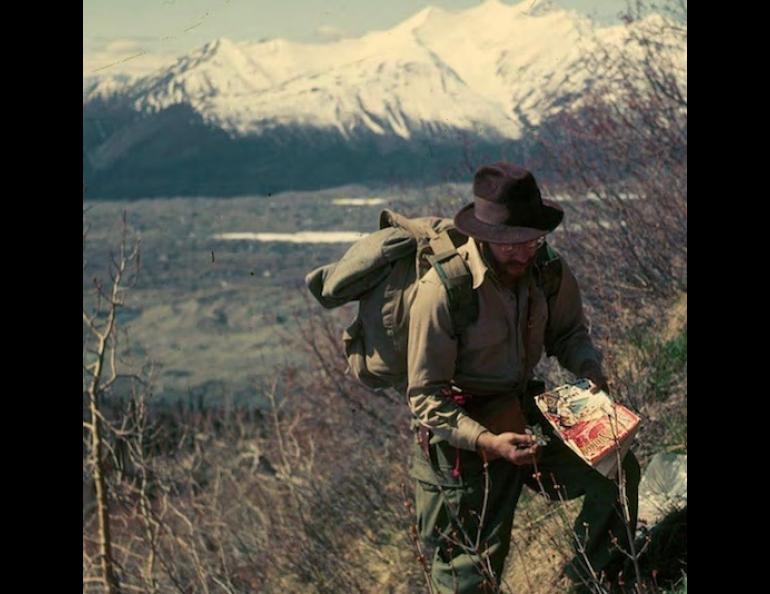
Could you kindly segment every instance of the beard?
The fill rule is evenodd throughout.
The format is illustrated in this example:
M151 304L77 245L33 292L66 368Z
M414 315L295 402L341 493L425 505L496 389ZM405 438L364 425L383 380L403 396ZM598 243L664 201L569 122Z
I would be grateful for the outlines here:
M500 268L501 272L513 280L517 280L525 275L532 261L529 261L524 263L513 261L510 262L500 263Z
M521 259L513 256L494 260L496 269L502 274L513 280L517 280L525 275L528 270L535 260L535 255L522 261Z
M488 264L491 264L497 274L509 281L517 281L525 275L530 267L534 262L536 258L536 252L527 258L522 259L522 255L512 253L502 252L498 250L496 256L488 244L484 244L482 251Z

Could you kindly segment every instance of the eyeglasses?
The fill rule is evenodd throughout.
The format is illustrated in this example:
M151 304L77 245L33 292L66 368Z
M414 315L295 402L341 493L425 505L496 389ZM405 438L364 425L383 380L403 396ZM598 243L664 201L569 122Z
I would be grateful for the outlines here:
M534 240L528 242L510 243L494 243L498 246L512 250L520 250L530 252L536 251L538 249L545 243L545 236L542 236Z

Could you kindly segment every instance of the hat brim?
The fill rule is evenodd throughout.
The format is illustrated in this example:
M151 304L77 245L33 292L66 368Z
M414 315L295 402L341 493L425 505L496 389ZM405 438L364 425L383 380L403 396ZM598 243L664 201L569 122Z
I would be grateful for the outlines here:
M485 223L476 218L473 203L462 208L456 215L454 219L455 228L463 234L482 241L487 241L495 243L515 243L531 241L543 236L557 228L562 221L564 212L561 207L549 200L542 200L543 204L536 227L524 227Z

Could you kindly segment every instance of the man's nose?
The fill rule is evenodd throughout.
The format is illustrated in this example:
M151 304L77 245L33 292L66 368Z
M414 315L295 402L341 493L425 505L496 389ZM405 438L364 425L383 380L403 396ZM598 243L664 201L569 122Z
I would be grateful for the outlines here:
M528 250L522 246L515 244L510 244L506 246L506 251L513 256L516 260L521 261L527 260L529 258L530 254Z

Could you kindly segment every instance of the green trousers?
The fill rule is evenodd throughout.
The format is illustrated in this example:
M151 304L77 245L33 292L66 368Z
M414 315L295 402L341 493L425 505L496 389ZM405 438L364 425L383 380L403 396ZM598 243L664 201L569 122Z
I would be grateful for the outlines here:
M415 443L410 468L416 483L416 514L423 551L431 561L431 577L435 593L471 594L497 591L505 559L509 549L515 509L524 484L553 498L570 499L585 495L583 506L574 526L576 555L565 571L577 583L590 576L586 557L595 572L610 571L622 558L612 540L616 536L618 545L628 550L627 531L619 501L619 492L616 483L589 467L555 437L541 450L538 462L540 484L533 477L533 466L515 466L503 460L489 462L487 475L483 472L483 461L477 453L452 447L447 442L433 438L427 457L419 444ZM631 518L631 535L635 533L638 502L639 464L630 451L623 461L628 506Z

